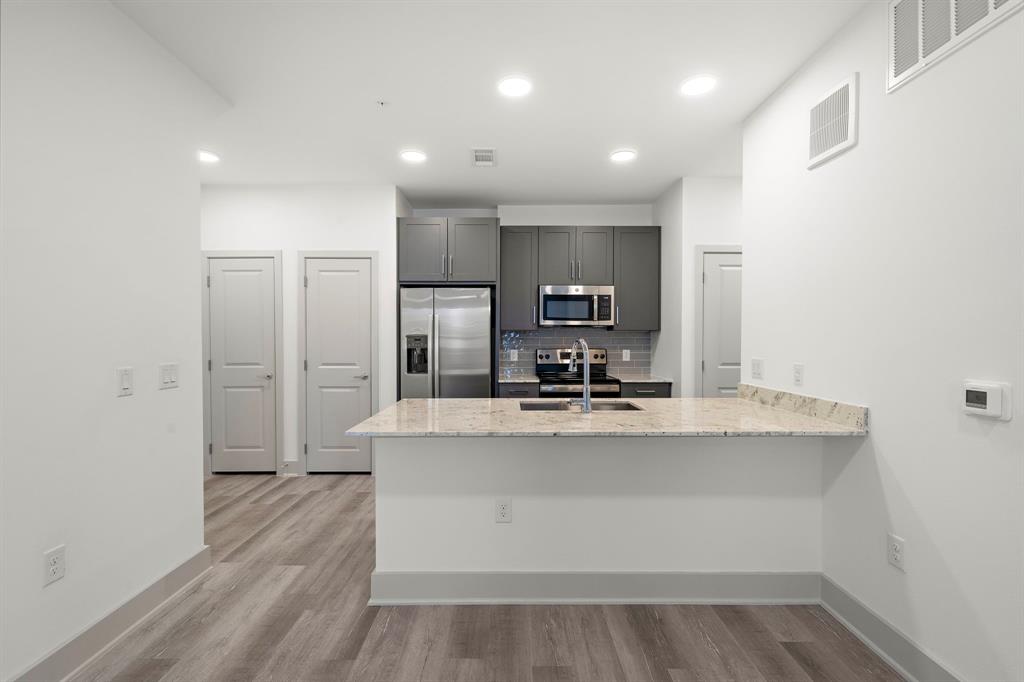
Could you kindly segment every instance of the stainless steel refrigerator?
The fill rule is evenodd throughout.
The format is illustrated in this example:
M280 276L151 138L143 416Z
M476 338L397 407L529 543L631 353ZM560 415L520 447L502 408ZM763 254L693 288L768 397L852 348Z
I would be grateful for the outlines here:
M491 292L489 288L425 288L403 287L400 291L400 398L486 398L491 396Z

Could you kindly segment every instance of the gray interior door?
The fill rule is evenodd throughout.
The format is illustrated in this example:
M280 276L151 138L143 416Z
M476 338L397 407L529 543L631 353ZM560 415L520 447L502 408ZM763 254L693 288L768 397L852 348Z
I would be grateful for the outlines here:
M449 258L448 267L448 281L467 282L494 282L497 278L497 219L489 218L449 218L447 230L448 234L447 241Z
M735 396L740 378L741 316L741 291L742 255L738 253L706 253L704 257L702 346L703 352L702 397L726 397Z
M274 258L263 258L211 258L209 262L210 404L212 435L211 463L213 472L276 472L277 452L276 393L275 290Z
M534 227L509 227L501 229L501 270L500 307L502 328L518 330L537 328L538 283L537 269L538 247L538 229Z
M576 228L571 226L539 227L538 236L539 243L538 254L538 280L540 285L566 285L575 283L576 240Z
M614 274L616 317L615 330L656 330L660 328L660 227L615 227Z
M576 283L584 285L612 285L614 280L613 267L613 251L613 227L577 227L576 257L577 261L576 274Z
M486 398L491 396L491 337L490 290L486 288L436 288L434 292L434 318L437 360L435 398Z
M306 258L305 265L307 282L305 308L306 330L306 406L307 472L367 472L371 470L371 439L347 436L345 430L371 416L372 376L372 268L369 258Z
M447 235L447 218L400 218L398 224L399 264L399 281L446 281L448 268Z

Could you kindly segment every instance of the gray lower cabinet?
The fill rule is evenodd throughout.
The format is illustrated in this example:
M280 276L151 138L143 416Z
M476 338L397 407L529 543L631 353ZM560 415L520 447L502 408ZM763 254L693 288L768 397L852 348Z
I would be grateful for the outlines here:
M576 255L576 228L571 226L564 226L552 227L546 226L538 228L539 241L538 264L538 277L540 285L568 285L576 283L574 278Z
M399 253L398 264L400 281L416 281L420 282L445 281L447 277L447 220L443 218L400 218L398 226L398 241Z
M660 330L660 226L614 227L615 242L614 247L615 321L614 330Z
M502 329L524 330L537 328L538 282L538 227L506 227L500 229L500 256L501 260L500 277L500 312Z
M448 218L447 243L449 258L448 281L467 282L492 282L497 280L498 236L497 219L487 218Z
M539 385L530 383L499 383L499 398L535 398L539 397Z
M671 383L621 383L621 397L626 398L671 398Z
M399 282L493 282L497 280L498 222L493 218L400 218L398 222Z

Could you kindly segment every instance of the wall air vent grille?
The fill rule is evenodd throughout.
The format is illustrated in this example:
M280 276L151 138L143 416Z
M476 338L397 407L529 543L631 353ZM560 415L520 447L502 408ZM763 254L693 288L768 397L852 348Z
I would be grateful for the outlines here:
M480 167L491 167L496 165L495 154L495 149L491 148L474 148L472 152L473 165Z
M892 91L984 33L998 23L1024 7L1024 0L888 0L888 56L887 93Z
M956 36L960 35L969 28L985 18L989 10L989 0L955 0L955 14Z
M950 23L951 19L950 0L930 0L922 4L921 43L921 55L926 58L951 40Z
M808 168L813 168L856 144L857 138L857 90L858 78L856 73L828 93L810 109L809 146L809 157Z

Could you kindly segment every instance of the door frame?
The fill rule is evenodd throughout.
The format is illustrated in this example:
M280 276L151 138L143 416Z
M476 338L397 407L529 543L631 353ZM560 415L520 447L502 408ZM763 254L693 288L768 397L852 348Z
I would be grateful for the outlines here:
M743 255L742 246L738 244L726 244L722 245L695 245L696 258L695 277L696 286L695 317L694 323L695 331L695 389L696 397L702 397L704 376L703 365L704 358L703 351L703 332L704 328L703 319L704 310L703 299L705 285L704 276L704 257L709 254L736 254Z
M306 339L306 289L304 279L306 275L306 262L310 259L367 259L370 263L371 301L371 376L370 380L371 400L371 414L375 414L379 409L379 281L379 251L347 251L297 251L297 334L298 344L296 349L297 393L297 452L301 462L301 472L292 472L308 475L307 454L304 447L307 442L307 426L308 422L306 398L307 384L307 373L304 367ZM369 444L371 460L371 474L374 469L374 456L373 439Z
M237 250L202 250L201 255L202 273L201 288L202 292L203 402L203 446L204 476L212 476L212 426L211 383L210 315L209 294L210 260L215 259L252 258L273 258L274 277L275 341L275 406L276 468L279 475L284 471L284 425L283 408L284 400L282 371L284 363L283 340L282 252L266 250L241 251Z

